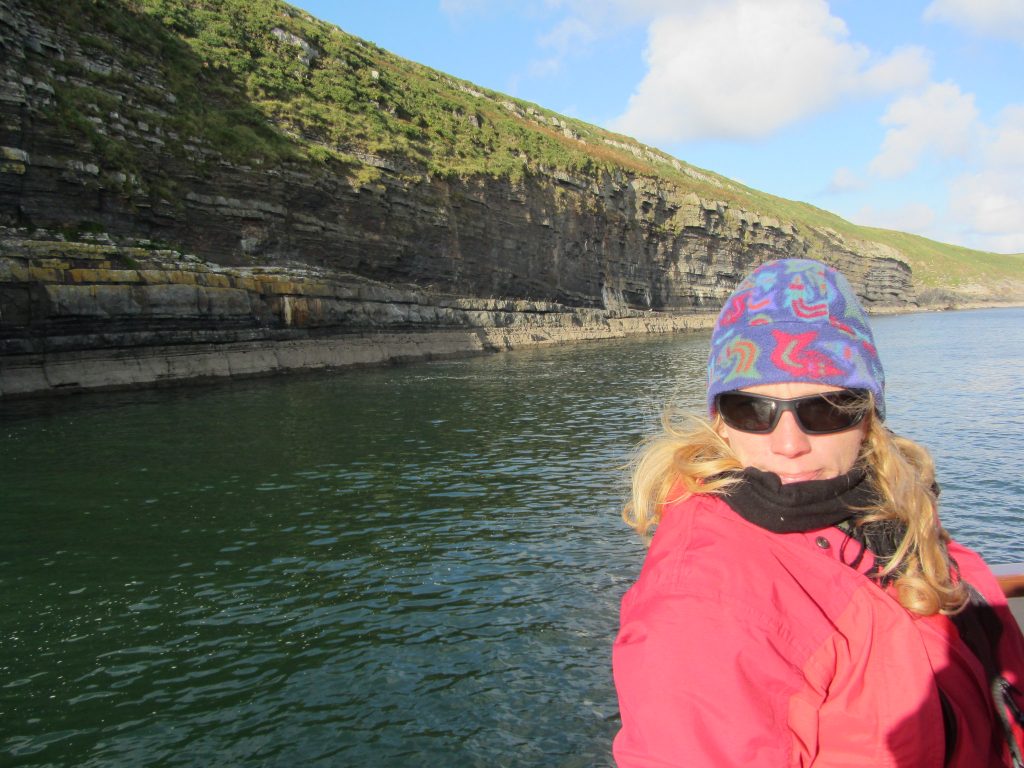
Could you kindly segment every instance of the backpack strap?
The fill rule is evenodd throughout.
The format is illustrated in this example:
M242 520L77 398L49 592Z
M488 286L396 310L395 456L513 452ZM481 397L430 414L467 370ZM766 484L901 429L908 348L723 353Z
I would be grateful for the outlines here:
M1002 624L992 607L980 592L968 583L964 582L969 599L962 610L950 617L957 629L961 638L984 668L995 710L998 714L1014 768L1024 768L1024 757L1018 735L1024 730L1024 715L1016 699L1020 694L1001 673L996 657L996 649L1003 630Z

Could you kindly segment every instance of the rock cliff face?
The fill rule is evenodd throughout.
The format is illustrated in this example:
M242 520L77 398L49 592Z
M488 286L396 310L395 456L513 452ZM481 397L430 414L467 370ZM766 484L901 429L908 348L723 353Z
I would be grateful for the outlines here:
M288 157L252 162L228 157L204 137L180 134L169 119L179 98L158 67L129 70L118 53L130 43L109 31L96 31L85 41L30 1L0 0L0 344L0 395L224 374L222 368L156 365L148 374L104 375L102 361L160 361L186 346L213 361L232 344L255 350L333 343L336 349L382 331L411 340L417 333L445 331L454 346L436 343L432 351L443 353L706 325L741 276L756 262L783 256L815 256L842 268L869 307L907 307L915 302L909 267L892 251L848 241L836 232L808 230L683 190L660 178L607 169L588 174L534 168L517 179L480 175L440 177L366 152L358 169ZM243 372L386 359L387 343L368 358L348 360L340 353L242 366ZM75 377L89 358L92 374Z
M468 297L409 286L404 288L320 269L291 267L223 267L175 252L117 246L109 242L69 243L52 240L25 240L0 237L0 305L3 309L0 343L0 397L104 387L120 387L275 372L289 369L340 367L498 351L522 346L706 328L712 318L702 313L611 312L543 301Z

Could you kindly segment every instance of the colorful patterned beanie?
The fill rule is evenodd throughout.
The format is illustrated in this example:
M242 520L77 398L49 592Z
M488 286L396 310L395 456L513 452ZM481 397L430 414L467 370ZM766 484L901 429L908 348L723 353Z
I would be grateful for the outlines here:
M851 286L842 274L821 262L804 259L782 259L761 265L743 280L726 302L714 326L708 369L708 409L713 413L715 396L719 393L761 384L804 382L870 390L874 395L878 414L884 419L884 374L866 315Z

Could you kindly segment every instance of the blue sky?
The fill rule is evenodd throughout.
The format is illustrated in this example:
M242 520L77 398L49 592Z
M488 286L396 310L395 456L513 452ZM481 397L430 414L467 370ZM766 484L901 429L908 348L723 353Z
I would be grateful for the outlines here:
M817 205L857 223L918 233L941 241L1005 253L1024 252L1024 0L494 0L376 0L372 3L299 0L298 7L397 54L481 85L632 136L684 160L772 194Z

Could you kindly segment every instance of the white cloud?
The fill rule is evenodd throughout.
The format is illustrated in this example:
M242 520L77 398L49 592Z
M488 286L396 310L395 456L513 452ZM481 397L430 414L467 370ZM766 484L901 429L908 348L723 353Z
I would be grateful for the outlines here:
M863 188L865 184L863 179L851 169L847 167L841 167L836 170L830 183L827 188L827 192L832 193L840 193L857 190Z
M936 222L937 217L933 209L928 205L921 203L909 203L894 209L882 209L871 206L865 206L852 217L853 222L861 225L910 232L927 232Z
M602 36L602 32L586 20L572 15L563 19L550 30L537 39L537 43L540 47L553 51L553 54L542 59L533 59L527 67L531 77L540 78L553 75L560 71L566 58L577 52L586 50Z
M935 0L925 9L924 16L925 20L946 22L958 26L964 26L976 34L1014 40L1024 43L1024 4L1017 0Z
M552 48L560 53L566 53L575 47L589 45L600 36L593 26L585 20L577 17L567 17L560 22L551 30L540 37L538 43L545 47Z
M960 178L954 188L952 198L954 207L966 209L976 231L988 235L1004 233L1015 228L1024 232L1024 199L1021 195L1022 184L1015 177L995 171L986 172Z
M916 46L907 46L894 50L890 56L866 70L862 77L862 86L867 92L882 93L897 91L917 87L928 81L931 64L930 57L924 49Z
M985 156L986 164L991 167L1001 168L1018 173L1024 173L1024 105L1010 105L1003 110L998 119L997 125L992 135L991 140L985 149Z
M629 100L628 109L609 127L650 141L761 137L825 109L850 95L897 89L919 84L925 80L930 66L922 49L905 47L882 61L874 61L868 48L848 41L846 23L830 14L826 0L723 0L713 3L686 4L682 10L659 14L650 24L646 59L650 70Z
M983 162L980 167L953 180L950 185L950 214L963 227L966 241L973 247L999 252L1024 252L1024 105L1012 105L1005 108L999 116L994 127L987 132L982 154Z
M1024 254L1024 234L1016 233L1009 233L1004 235L994 235L984 238L976 248L982 250L1004 254Z
M930 84L922 93L901 98L892 104L880 121L890 127L885 136L880 152L871 162L869 167L872 173L887 178L895 178L905 176L917 167L923 155L930 151L944 157L966 155L978 133L978 112L975 106L973 94L964 94L954 83Z
M974 247L1000 252L1024 252L1024 180L1016 173L993 169L989 169L978 173L962 176L951 185L950 207L958 219L965 223L968 240Z
M567 9L572 15L587 20L591 25L607 28L612 32L619 24L629 24L646 23L656 17L678 10L680 0L545 0L545 5L554 9ZM687 6L694 9L704 6L712 5L718 0L687 0Z

